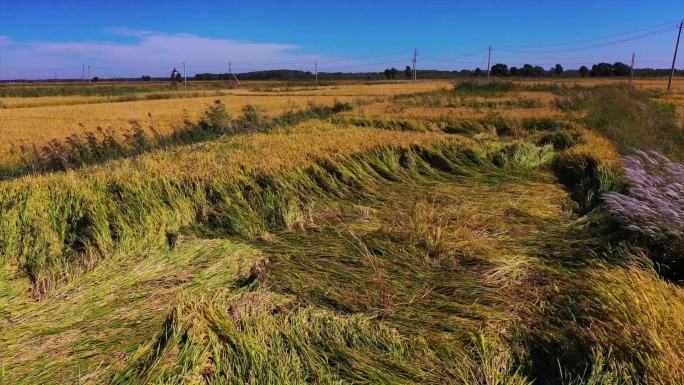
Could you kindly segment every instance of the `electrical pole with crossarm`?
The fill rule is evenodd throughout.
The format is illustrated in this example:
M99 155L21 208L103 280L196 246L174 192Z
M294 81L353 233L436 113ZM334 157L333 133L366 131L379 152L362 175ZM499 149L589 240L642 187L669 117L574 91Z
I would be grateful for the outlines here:
M678 49L679 44L681 35L682 28L684 24L684 20L682 20L679 25L678 28L678 33L675 47L670 76L669 78L667 90L670 91L675 70L675 67Z
M491 44L488 49L487 74L487 79L488 81L490 77L491 53L492 49Z

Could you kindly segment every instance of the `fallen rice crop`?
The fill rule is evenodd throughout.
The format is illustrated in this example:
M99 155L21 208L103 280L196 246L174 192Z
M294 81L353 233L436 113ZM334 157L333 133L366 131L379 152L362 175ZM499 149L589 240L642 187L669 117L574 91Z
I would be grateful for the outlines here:
M564 86L565 80L539 85L515 82L509 91L492 89L488 96L452 96L459 91L443 90L378 100L351 111L332 111L330 105L276 115L257 104L229 117L219 104L192 127L221 132L200 141L184 140L65 172L29 176L0 183L0 347L0 383L174 384L189 383L391 383L588 385L677 384L684 382L684 327L679 316L684 309L683 289L658 274L657 254L665 241L638 242L603 197L659 211L663 197L646 191L664 183L677 165L652 156L623 169L619 144L601 127L582 128L594 113L583 106L563 111L552 105L555 97L572 98L574 94L595 89ZM666 214L646 220L626 218L671 240L673 227ZM289 94L347 93L346 87L287 88ZM540 104L523 106L521 93ZM368 95L379 88L359 84ZM397 82L390 93L409 85ZM150 146L142 136L135 143Z

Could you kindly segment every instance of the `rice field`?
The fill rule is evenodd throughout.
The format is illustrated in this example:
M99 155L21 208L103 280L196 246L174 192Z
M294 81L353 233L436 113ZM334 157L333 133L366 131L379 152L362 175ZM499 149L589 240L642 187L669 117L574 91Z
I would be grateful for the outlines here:
M128 130L131 121L137 121L145 127L151 126L162 134L168 134L183 123L184 119L197 120L202 112L217 100L225 104L232 114L238 115L246 104L257 106L270 116L276 116L290 109L303 108L312 103L317 105L328 106L338 102L349 102L364 101L416 91L405 84L399 85L390 84L381 86L357 85L331 87L302 91L275 91L267 93L242 90L213 91L207 96L187 97L182 93L169 99L143 100L111 102L109 97L94 96L90 97L74 96L14 98L0 100L7 107L0 110L0 158L12 157L12 149L24 145L41 145L52 139L62 139L74 133L79 134L95 130L99 127L116 131ZM420 83L416 90L428 91L445 85L438 83ZM140 94L141 99L147 94Z
M349 84L297 88L283 84L251 84L244 88L183 90L173 97L148 99L149 89L132 93L138 100L112 100L113 96L59 96L9 98L0 113L3 143L0 166L21 165L20 173L5 175L0 187L0 384L303 384L412 384L675 385L684 383L684 305L682 239L673 238L645 239L614 219L603 195L627 193L629 185L621 157L636 148L657 151L681 163L682 117L673 112L681 91L668 95L588 80L573 88L570 84L441 82ZM116 136L87 136L97 126L112 127ZM34 153L12 153L18 142L33 146ZM638 80L638 86L647 89L661 80ZM130 119L142 122L139 130L128 131Z

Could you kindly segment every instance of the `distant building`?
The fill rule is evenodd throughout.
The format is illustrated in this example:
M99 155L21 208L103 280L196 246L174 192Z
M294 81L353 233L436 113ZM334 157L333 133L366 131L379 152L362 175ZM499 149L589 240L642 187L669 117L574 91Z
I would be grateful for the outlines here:
M177 68L174 67L171 73L171 80L174 81L177 79L177 75L180 73L175 69Z

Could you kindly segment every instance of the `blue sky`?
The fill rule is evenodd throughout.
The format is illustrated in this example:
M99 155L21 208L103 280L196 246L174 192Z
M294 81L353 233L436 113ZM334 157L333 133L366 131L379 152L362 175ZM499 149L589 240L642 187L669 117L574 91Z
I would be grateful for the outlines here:
M486 67L487 46L493 45L493 61L516 65L527 63L549 67L558 62L570 69L600 61L629 61L632 52L637 53L637 67L669 67L676 34L675 25L684 15L684 1L581 1L458 1L348 0L344 1L284 0L256 1L46 0L0 0L0 79L19 78L81 77L82 64L91 65L91 74L105 77L116 76L166 75L173 66L180 67L187 61L189 75L199 72L226 72L229 60L236 72L261 69L290 68L313 70L313 62L319 62L319 71L350 71L381 70L389 66L402 68L409 63L413 48L419 49L419 68L454 69Z

